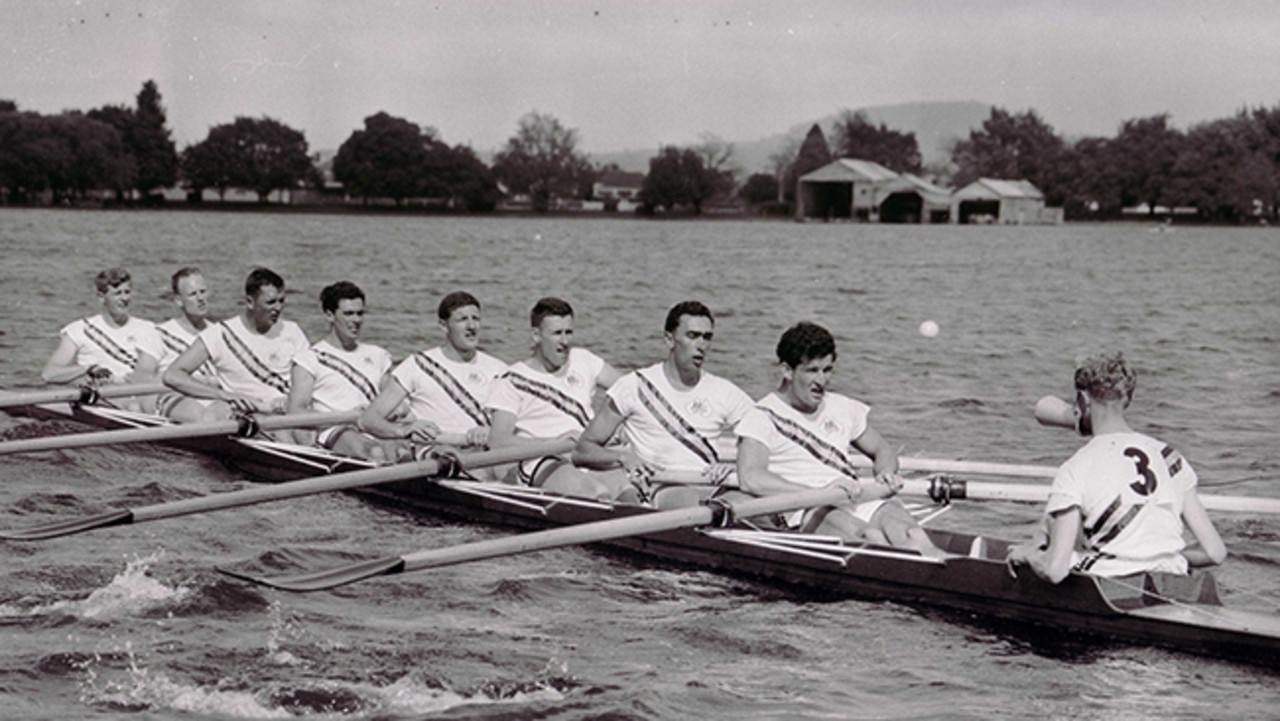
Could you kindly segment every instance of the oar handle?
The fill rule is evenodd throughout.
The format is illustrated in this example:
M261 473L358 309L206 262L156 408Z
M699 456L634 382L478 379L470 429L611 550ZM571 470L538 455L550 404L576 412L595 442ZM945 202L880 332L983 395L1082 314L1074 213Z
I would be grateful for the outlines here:
M0 408L5 408L52 403L71 403L94 404L98 399L154 395L166 392L168 388L162 384L152 383L142 384L112 384L97 386L68 387L16 392L5 391L0 393Z

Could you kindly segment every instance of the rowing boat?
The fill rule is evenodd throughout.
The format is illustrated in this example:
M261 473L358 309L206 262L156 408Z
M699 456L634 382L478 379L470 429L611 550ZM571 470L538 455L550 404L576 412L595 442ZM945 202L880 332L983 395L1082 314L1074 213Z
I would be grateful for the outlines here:
M937 607L1013 624L1013 629L1050 629L1280 667L1280 618L1228 608L1220 600L1213 575L1202 571L1187 577L1152 574L1110 580L1074 573L1058 586L1047 584L1026 570L1014 577L1003 560L1010 544L1004 540L929 528L933 543L954 556L936 560L905 549L845 544L836 538L761 530L736 519L725 527L687 528L607 541L608 546L649 557L754 578L827 597L855 597ZM443 515L461 520L529 529L544 529L654 513L645 507L557 496L531 488L466 480L418 479L359 489L359 495L409 512ZM235 469L262 481L282 481L364 468L369 464L319 450L257 438L221 437L173 441L175 447L216 456ZM69 418L102 428L140 427L168 423L163 419L101 406L52 405L24 409L29 416Z

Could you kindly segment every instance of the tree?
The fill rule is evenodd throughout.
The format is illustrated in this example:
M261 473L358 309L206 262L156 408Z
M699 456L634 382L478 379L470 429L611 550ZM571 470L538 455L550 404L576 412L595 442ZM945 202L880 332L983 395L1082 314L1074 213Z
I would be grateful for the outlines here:
M268 117L259 118L237 117L233 123L215 126L201 144L190 149L185 155L188 182L195 187L218 187L223 194L230 186L257 192L260 202L266 203L271 192L295 187L311 175L313 171L305 137L301 132Z
M499 197L499 192L492 173L470 147L459 145L451 148L443 143L437 143L428 155L426 173L428 194L445 199L450 207L462 208L472 212L487 212L493 210Z
M1174 179L1174 165L1181 149L1183 137L1177 130L1169 127L1167 113L1151 117L1124 121L1113 145L1112 160L1116 168L1123 206L1129 207L1144 203L1148 204L1150 213L1154 214L1156 206L1172 204L1168 190Z
M1027 180L1038 187L1051 205L1060 204L1062 191L1057 180L1057 168L1063 157L1065 145L1050 126L1040 119L1033 109L1021 114L1012 114L1000 108L993 108L982 129L971 131L969 139L957 142L952 151L952 160L959 167L952 181L960 188L982 177Z
M869 122L864 112L854 113L846 110L833 127L833 135L835 139L836 155L843 158L853 158L873 161L900 173L920 173L922 166L922 160L915 134L891 130L883 122L877 127Z
M650 160L649 172L640 193L640 199L649 213L660 206L669 212L679 205L689 205L696 216L701 214L703 204L723 187L725 180L724 173L713 168L707 168L701 154L693 149L680 149L674 146L666 146Z
M739 191L739 196L749 204L754 206L774 202L778 196L779 186L777 178L773 175L765 173L757 173L750 176Z
M148 79L136 97L137 109L116 105L91 110L87 115L92 119L107 123L116 129L122 140L125 154L131 158L132 174L127 180L128 184L118 189L118 195L122 195L125 188L134 187L144 196L159 188L170 187L176 183L179 163L177 153L166 124L166 116L156 84Z
M364 130L356 130L340 147L334 162L334 176L351 192L362 197L366 204L371 197L384 197L392 199L400 207L405 199L423 195L426 182L425 174L429 153L438 142L419 127L407 120L380 112L364 119Z
M797 182L800 177L832 162L832 154L825 138L819 126L815 123L808 132L786 174L783 183L784 187L785 199L790 202L794 202Z
M550 208L552 198L573 197L580 189L582 178L591 174L591 166L586 157L577 151L577 131L563 127L554 116L533 111L520 118L516 135L509 139L505 149L496 154L493 165L493 175L513 192L530 194L536 211L544 212Z

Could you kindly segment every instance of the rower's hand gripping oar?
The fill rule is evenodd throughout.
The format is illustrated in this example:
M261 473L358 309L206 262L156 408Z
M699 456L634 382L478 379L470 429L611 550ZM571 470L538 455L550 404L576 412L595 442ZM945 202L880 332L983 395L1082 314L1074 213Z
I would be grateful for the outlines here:
M153 442L228 435L252 436L259 430L265 431L335 425L353 422L359 417L359 410L337 413L304 413L288 415L251 415L235 420L182 424L167 424L159 426L81 433L25 439L0 443L0 455L143 442Z
M91 405L102 399L137 396L157 395L168 391L168 387L158 383L148 384L117 384L73 386L27 391L0 391L0 409L31 405L55 403L77 403Z
M220 567L219 572L253 583L290 591L304 592L329 589L371 578L574 545L587 544L625 537L652 534L686 528L725 524L733 518L745 518L813 507L846 504L851 499L842 488L835 487L731 502L718 502L707 505L663 511L637 513L629 516L437 549L428 549L408 554L368 560L317 572L277 577L265 577Z
M573 449L572 440L550 441L538 448L520 447L481 452L349 472L187 499L131 509L108 512L84 518L60 521L23 529L0 531L0 540L43 540L107 527L137 523L329 492L435 476L446 470L455 472L514 462L534 457L566 453Z

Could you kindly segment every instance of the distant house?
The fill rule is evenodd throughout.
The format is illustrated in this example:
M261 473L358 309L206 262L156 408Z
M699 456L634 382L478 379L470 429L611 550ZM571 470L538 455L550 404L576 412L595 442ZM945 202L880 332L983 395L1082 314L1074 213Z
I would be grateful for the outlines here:
M952 219L958 223L1036 224L1061 224L1063 217L1062 208L1046 208L1043 193L1028 181L982 178L955 192L952 196Z
M836 219L879 220L879 209L876 200L878 190L899 177L897 173L873 161L842 158L802 176L797 180L795 216L798 220L809 218Z
M877 187L874 201L879 213L880 221L886 223L947 223L951 221L952 195L950 190L936 185L914 174L903 174Z

